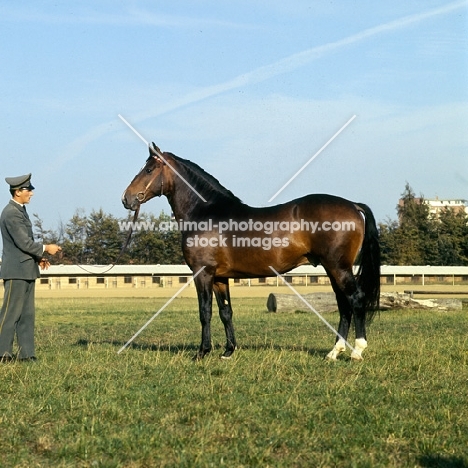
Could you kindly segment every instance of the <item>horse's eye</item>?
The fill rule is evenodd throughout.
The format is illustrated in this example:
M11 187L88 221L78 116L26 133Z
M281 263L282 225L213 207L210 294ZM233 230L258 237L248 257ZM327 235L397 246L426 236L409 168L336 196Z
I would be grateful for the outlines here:
M145 172L148 174L151 174L152 170L151 168L146 168Z

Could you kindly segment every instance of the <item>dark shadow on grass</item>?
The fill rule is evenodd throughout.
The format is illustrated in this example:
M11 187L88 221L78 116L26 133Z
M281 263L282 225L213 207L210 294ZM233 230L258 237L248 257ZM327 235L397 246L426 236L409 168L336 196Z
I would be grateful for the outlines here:
M177 354L184 351L198 351L198 346L192 345L180 344L168 345L146 344L140 344L133 342L128 345L126 349L132 349L146 351L163 351L170 352L174 354ZM91 345L101 345L108 344L120 348L124 346L126 342L115 340L104 340L96 341L84 339L79 339L75 344L76 346L87 347Z
M468 468L468 463L467 458L464 458L456 456L445 456L437 454L432 455L426 455L418 457L418 461L421 467L428 468Z
M259 351L272 350L279 351L302 352L306 352L310 355L318 357L325 357L330 350L331 349L319 348L311 348L304 346L287 345L267 344L255 344L251 345L247 344L245 345L240 345L238 350L248 350Z
M248 344L246 345L240 345L237 351L247 350L260 351L273 350L278 351L301 352L306 352L310 355L315 357L324 358L331 349L319 348L310 348L303 346L268 344ZM155 351L168 352L175 354L186 351L193 352L198 352L199 346L192 344L164 344L160 345L156 344L141 344L133 342L125 349L132 349L144 351ZM104 340L96 341L85 339L79 339L75 344L75 346L87 347L91 345L103 345L107 344L120 348L127 343L116 340ZM212 352L223 351L224 347L220 344L214 344Z

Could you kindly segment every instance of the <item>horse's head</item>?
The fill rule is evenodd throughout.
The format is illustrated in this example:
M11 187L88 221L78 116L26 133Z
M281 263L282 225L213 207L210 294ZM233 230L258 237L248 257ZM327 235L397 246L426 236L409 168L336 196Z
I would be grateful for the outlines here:
M166 192L168 183L170 180L170 171L166 163L166 159L157 146L153 143L149 147L150 154L144 166L134 178L122 195L122 202L126 209L136 210L140 204L144 203L156 196L161 196Z

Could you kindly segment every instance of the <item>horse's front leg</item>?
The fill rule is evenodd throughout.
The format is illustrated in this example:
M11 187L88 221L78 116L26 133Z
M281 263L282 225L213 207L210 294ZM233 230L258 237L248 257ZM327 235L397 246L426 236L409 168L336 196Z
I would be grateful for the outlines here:
M211 351L212 347L211 338L211 328L212 307L213 285L213 275L205 271L204 271L196 277L195 280L197 291L199 307L199 313L202 330L201 344L198 353L194 356L194 360L200 360Z
M232 318L233 314L229 290L229 283L227 278L217 278L214 283L214 291L219 309L219 314L222 322L225 328L226 340L226 347L224 352L221 357L223 359L230 359L236 348L236 342Z

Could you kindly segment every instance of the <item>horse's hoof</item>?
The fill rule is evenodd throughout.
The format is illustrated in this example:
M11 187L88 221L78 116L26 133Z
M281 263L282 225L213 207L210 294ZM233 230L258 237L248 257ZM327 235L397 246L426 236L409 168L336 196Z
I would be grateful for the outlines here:
M335 344L335 345L332 350L328 353L325 359L331 361L337 361L338 356L346 351L346 344L344 340L343 339L339 339Z
M232 355L233 355L234 351L226 351L219 357L222 359L226 360L231 359Z
M363 357L359 354L354 352L351 355L351 360L356 361L363 361Z
M362 356L362 352L367 348L367 343L366 339L362 338L359 338L355 340L355 348L352 352L351 355L351 359L355 361L361 361L363 360Z
M203 359L207 353L205 352L199 352L195 354L195 356L191 359L195 362L203 360Z
M228 346L220 357L222 359L230 359L234 353L237 348L237 346L231 347L232 346Z
M337 360L337 358L334 352L332 351L326 355L325 360L331 362L336 362Z

